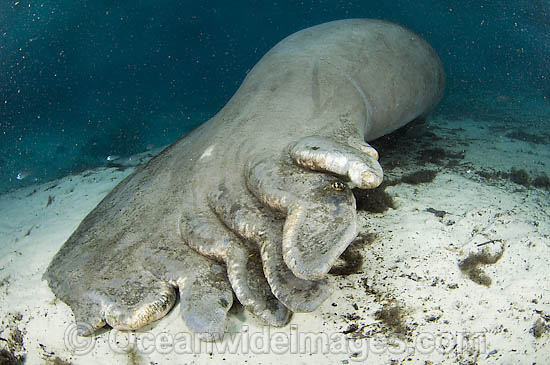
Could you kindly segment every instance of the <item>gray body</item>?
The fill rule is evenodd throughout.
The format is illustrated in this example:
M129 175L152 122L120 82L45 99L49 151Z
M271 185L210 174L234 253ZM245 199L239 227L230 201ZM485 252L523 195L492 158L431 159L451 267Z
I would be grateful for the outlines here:
M138 328L164 316L174 304L179 289L181 313L188 327L206 340L213 340L223 334L226 314L235 296L250 311L269 324L278 326L286 324L292 311L313 311L331 293L324 277L339 256L357 234L355 203L350 187L373 188L382 182L382 171L377 161L378 154L366 142L393 131L410 121L429 112L441 98L444 86L444 74L440 60L431 47L416 34L396 24L375 20L350 19L323 24L297 32L282 41L266 54L250 72L237 92L216 116L175 143L119 184L84 220L55 256L45 275L54 293L72 308L82 335L89 335L107 323L122 330Z

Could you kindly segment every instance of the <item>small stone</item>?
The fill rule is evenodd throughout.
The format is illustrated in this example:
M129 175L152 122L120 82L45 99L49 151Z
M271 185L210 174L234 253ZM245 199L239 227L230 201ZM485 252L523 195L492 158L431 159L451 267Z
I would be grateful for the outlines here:
M549 330L549 326L547 325L545 320L539 317L533 326L530 331L533 335L535 338L539 338L543 335Z

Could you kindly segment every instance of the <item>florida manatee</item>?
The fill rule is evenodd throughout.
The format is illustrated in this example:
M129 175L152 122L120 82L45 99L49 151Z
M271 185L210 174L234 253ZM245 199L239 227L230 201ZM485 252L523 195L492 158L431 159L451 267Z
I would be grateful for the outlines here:
M367 143L429 113L442 97L445 77L441 61L430 45L417 34L399 25L385 21L368 19L347 19L323 24L302 30L284 39L269 51L248 74L234 96L214 117L177 141L121 182L81 223L52 260L44 276L55 295L71 307L82 335L89 335L106 324L119 329L136 329L162 317L173 307L178 296L181 315L188 328L209 342L223 335L227 313L235 297L245 308L270 325L281 326L289 322L291 312L309 312L314 310L332 293L325 276L358 232L355 200L350 188L373 189L381 183L383 176L376 151Z

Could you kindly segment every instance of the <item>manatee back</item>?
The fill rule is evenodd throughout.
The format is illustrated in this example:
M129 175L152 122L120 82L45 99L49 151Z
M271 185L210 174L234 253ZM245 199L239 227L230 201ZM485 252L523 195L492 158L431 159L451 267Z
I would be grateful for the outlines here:
M347 19L322 24L299 31L281 41L266 54L250 72L228 106L236 103L242 110L251 105L262 105L263 119L269 120L271 115L276 115L275 121L287 120L295 127L301 119L312 123L323 123L327 121L314 119L335 118L339 115L348 114L358 119L359 129L367 141L391 132L418 117L427 114L441 99L445 84L445 75L441 61L431 46L421 37L403 26L386 21L370 19ZM324 105L330 112L319 110Z

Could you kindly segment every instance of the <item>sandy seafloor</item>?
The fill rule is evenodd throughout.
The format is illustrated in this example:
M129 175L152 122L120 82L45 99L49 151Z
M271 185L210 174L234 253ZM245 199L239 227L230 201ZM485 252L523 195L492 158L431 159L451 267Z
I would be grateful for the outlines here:
M119 364L282 363L349 364L365 360L372 364L546 364L550 358L550 189L542 175L550 170L550 133L548 129L548 110L525 107L526 113L516 112L513 101L498 98L492 102L511 104L508 117L489 113L477 118L447 114L437 114L374 145L379 148L387 185L359 201L377 202L383 189L393 200L393 207L382 213L360 211L359 218L361 233L345 254L340 271L330 277L334 294L314 313L294 315L289 326L281 328L263 327L258 320L238 306L231 309L225 341L212 344L201 343L189 334L179 314L178 303L166 317L147 327L132 333L105 330L93 338L76 338L72 312L64 303L57 300L41 277L53 256L85 216L119 182L134 170L103 167L9 192L0 196L0 345L29 363Z

